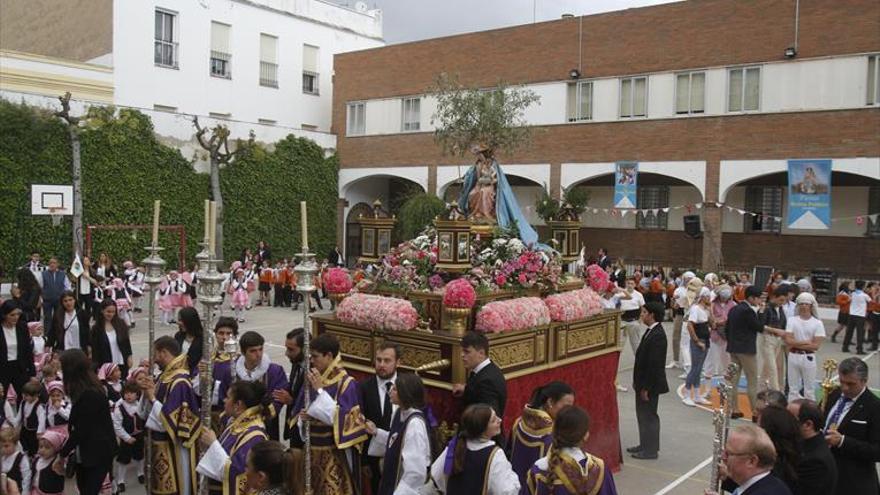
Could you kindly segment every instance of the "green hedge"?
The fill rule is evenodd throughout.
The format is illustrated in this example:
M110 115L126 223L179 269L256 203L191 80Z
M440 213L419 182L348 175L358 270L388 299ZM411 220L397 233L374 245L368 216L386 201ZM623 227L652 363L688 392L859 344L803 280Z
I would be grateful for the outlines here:
M335 245L337 212L337 161L335 156L325 159L321 147L309 139L290 136L276 143L274 151L268 152L260 148L242 157L237 162L221 171L221 182L226 218L224 225L224 254L230 260L237 258L243 246L253 248L260 239L269 243L274 258L288 257L301 251L300 201L307 200L310 251L317 253L319 257L325 256Z
M203 201L209 197L209 175L197 173L179 151L156 140L150 118L137 111L93 108L81 133L82 148L84 224L150 224L154 199L162 200L162 225L179 224L185 226L187 263L191 263L203 233ZM260 148L221 172L226 211L224 252L231 262L243 246L254 247L259 239L266 239L279 257L299 250L299 200L309 200L310 242L313 251L326 254L335 241L337 163L333 157L325 160L322 149L311 141L289 136L268 153ZM65 126L48 112L21 104L0 100L0 265L0 276L10 276L15 267L23 264L31 250L58 255L66 265L70 259L71 220L66 217L60 227L52 227L50 218L30 216L30 184L71 184L70 147ZM135 231L95 231L92 241L93 253L107 251L115 260L144 258L149 230ZM163 257L174 265L179 241L173 233L161 232L160 244L166 248Z

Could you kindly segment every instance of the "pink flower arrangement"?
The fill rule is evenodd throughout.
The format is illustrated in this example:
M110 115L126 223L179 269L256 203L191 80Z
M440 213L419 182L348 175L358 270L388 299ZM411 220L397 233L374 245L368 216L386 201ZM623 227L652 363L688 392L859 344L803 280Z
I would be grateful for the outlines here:
M604 293L607 289L611 282L610 281L609 274L597 264L592 264L587 267L585 277L590 288L599 293Z
M345 294L351 291L353 284L350 274L345 268L335 267L327 270L323 275L323 279L324 287L328 293Z
M600 297L596 292L589 288L586 288L578 290L565 292L552 295L547 297L544 301L548 308L550 317L554 321L561 321L566 322L586 318L602 312L603 308Z
M446 285L443 301L444 306L452 308L472 308L475 303L476 295L474 288L467 279L461 278L452 281Z
M336 317L342 322L373 330L405 331L414 329L418 325L419 315L409 300L366 294L356 293L349 296L341 302L337 308Z
M513 299L491 302L482 307L477 315L475 327L478 331L493 333L530 329L549 324L551 320L548 308L540 298L534 297L522 297Z

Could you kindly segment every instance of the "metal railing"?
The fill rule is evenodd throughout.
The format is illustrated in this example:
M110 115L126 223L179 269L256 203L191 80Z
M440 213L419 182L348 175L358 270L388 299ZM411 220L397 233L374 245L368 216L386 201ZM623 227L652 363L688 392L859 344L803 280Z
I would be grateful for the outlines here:
M304 70L302 78L302 87L303 93L317 95L319 94L319 77L318 73L313 72Z
M210 57L210 74L215 77L227 78L231 78L231 54L212 50Z
M260 85L274 88L278 88L278 84L277 73L278 65L274 63L261 61L260 64Z

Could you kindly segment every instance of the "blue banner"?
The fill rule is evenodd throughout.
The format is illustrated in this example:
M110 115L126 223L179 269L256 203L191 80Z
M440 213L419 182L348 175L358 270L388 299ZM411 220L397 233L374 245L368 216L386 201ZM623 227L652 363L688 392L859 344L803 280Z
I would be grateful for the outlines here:
M830 229L831 184L832 160L822 160L788 160L788 169L789 192L788 199L788 229Z
M615 183L614 198L613 202L614 208L636 208L637 200L637 189L638 163L634 162L622 162L616 162L615 175Z

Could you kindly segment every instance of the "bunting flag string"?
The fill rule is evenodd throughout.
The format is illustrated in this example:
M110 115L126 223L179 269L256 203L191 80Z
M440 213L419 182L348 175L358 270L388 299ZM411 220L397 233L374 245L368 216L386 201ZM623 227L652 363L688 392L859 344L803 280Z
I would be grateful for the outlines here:
M759 212L748 211L738 207L719 202L713 202L705 203L699 202L699 203L670 206L659 208L644 208L640 209L634 208L586 208L585 213L599 214L617 216L624 219L628 213L645 217L649 215L658 216L660 212L668 214L671 211L675 211L685 209L689 214L696 210L700 210L706 207L725 208L728 212L738 214L742 216L747 215L754 217L759 217L776 221L782 221L782 216L769 215ZM831 218L831 222L851 221L855 221L857 225L863 225L865 221L869 221L874 224L880 221L880 212L842 217Z

